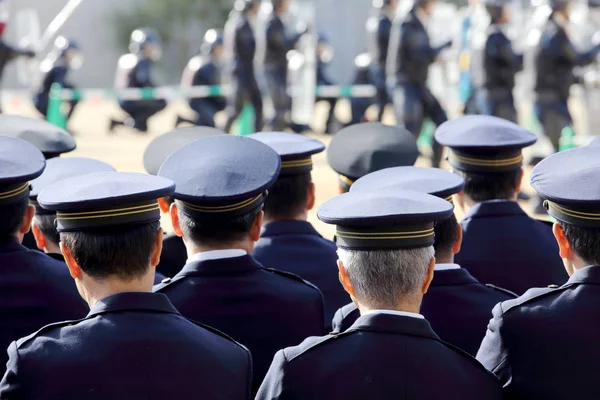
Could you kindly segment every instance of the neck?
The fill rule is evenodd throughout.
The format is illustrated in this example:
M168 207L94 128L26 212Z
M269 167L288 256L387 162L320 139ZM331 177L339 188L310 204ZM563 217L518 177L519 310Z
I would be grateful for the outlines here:
M399 311L416 313L420 313L420 307L422 296L416 301L409 301L401 302L394 306L392 305L388 306L380 305L372 306L357 302L357 306L362 316L363 315L374 310L384 310Z
M61 251L59 245L49 241L47 241L46 245L43 250L45 253L50 254L48 253L55 254L61 254Z
M96 279L86 275L81 279L76 281L81 296L88 304L92 309L97 303L106 298L116 294L130 292L151 292L154 281L155 267L151 267L147 273L141 278L136 279L129 281L124 281L116 277L112 277L101 279Z
M579 270L591 265L595 265L587 262L578 257L573 257L575 258L568 259L564 259L563 261L568 274L570 276L572 275Z
M462 202L460 204L464 214L466 214L474 207L479 204L484 203L482 202L478 202L473 200L467 196L465 195ZM517 200L517 196L516 194L511 197L512 198L506 199L493 199L496 200L511 201L516 202Z
M307 221L308 219L308 211L304 212L295 216L286 217L282 217L272 216L265 214L264 222L266 223L280 221Z
M254 242L251 240L245 240L232 242L222 243L193 243L184 237L184 241L187 250L188 258L196 254L210 251L221 250L240 249L245 251L249 254L251 253L254 247Z
M446 256L442 255L441 257L439 254L439 252L436 252L436 264L454 264L454 255Z

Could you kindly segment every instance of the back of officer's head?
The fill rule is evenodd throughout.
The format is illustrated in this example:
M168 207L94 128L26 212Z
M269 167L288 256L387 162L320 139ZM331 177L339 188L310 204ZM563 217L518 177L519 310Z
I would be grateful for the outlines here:
M40 248L40 240L38 240L38 234L43 236L44 240L46 241L55 248L58 247L60 241L60 237L56 229L55 224L55 220L56 216L52 215L36 214L34 218L32 227L35 239L38 244L38 249L39 247L41 251L44 248ZM47 248L49 246L43 246Z
M435 240L434 245L436 261L438 263L453 263L455 254L459 252L462 241L462 229L455 216L454 214L446 220L438 222L434 228L435 236Z
M511 170L499 172L478 172L454 171L465 179L465 186L463 192L472 202L478 203L493 200L516 200L517 195L520 190L523 174L523 170L519 168Z
M315 188L310 173L294 175L280 177L270 189L264 205L265 217L266 221L283 220L292 220L296 219L305 220L307 217L307 211L314 207L315 199Z
M22 241L23 235L28 232L30 224L35 211L34 207L30 207L27 199L24 199L16 203L4 205L0 205L0 242L4 242L15 238L19 241Z

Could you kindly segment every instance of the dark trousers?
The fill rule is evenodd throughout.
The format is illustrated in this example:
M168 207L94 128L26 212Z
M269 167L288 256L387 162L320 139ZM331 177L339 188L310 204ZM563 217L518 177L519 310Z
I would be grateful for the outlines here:
M360 123L364 121L364 117L367 110L370 106L378 102L378 99L374 98L350 98L351 112L352 115L350 125L356 124Z
M229 102L227 109L228 119L225 128L225 132L230 132L234 122L239 116L247 101L250 101L254 109L255 117L255 132L260 132L263 127L263 105L261 92L254 76L233 76L233 94Z
M563 129L572 124L572 118L568 108L566 100L560 101L561 100L549 101L539 97L534 105L534 112L541 124L545 134L550 140L554 148L555 152L559 150L560 144L560 139Z
M378 113L378 121L381 122L387 105L392 103L389 93L386 86L386 77L385 68L382 66L378 66L373 73L372 79L377 89L377 93L376 97L379 110Z
M165 108L167 104L165 100L161 99L157 99L153 100L129 100L120 102L120 107L134 119L134 128L142 132L146 132L148 129L148 119Z
M405 128L415 135L420 135L424 119L428 116L437 127L448 120L445 112L438 101L426 86L406 83L400 85L394 89L393 97L396 116L398 123L404 123ZM439 167L443 153L443 147L434 138L433 141L431 162L433 167Z
M267 70L265 75L269 92L273 105L275 113L274 117L270 124L273 131L283 131L288 125L286 118L287 113L291 110L291 99L287 93L287 71L283 70Z
M495 116L512 122L517 123L518 119L513 96L511 91L503 90L497 90L477 89L475 96L475 100L478 114Z
M34 98L34 105L39 112L46 118L47 117L49 102L49 97L47 93L38 93ZM69 120L73 113L79 102L78 100L73 100L69 102L70 106L70 109L67 115L67 120Z
M218 106L210 99L199 98L201 99L192 99L189 104L191 109L196 112L197 116L195 121L193 121L194 125L199 126L204 126L215 127L215 120L214 120L216 113L223 110L223 108Z

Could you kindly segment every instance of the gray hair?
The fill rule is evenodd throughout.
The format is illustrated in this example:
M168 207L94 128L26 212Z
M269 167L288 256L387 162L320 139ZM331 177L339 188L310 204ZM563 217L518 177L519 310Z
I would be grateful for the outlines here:
M347 272L350 280L356 291L356 298L372 309L389 308L394 308L402 299L409 300L419 292L425 280L429 264L435 254L433 246L423 248L394 250L365 251L338 249L337 253Z

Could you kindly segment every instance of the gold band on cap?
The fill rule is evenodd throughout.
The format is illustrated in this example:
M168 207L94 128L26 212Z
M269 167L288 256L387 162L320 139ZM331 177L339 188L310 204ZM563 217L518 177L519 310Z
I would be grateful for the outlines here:
M555 203L547 200L547 204L549 208L567 216L577 219L580 219L592 221L600 221L600 213L590 213L578 211L566 208Z
M463 164L470 165L485 167L506 167L515 165L520 165L523 161L523 155L519 154L518 156L505 159L485 159L469 157L459 156L454 152L450 150L448 157L457 161Z
M312 158L308 157L310 158L296 160L282 161L281 165L282 169L287 168L311 167L313 166Z
M446 201L453 204L453 197L452 195L444 199Z
M29 182L27 182L17 188L4 192L0 192L0 200L6 199L20 195L25 192L29 189Z
M339 177L339 178L342 182L348 186L352 186L355 182L355 181L345 176L340 174Z
M341 238L348 239L375 240L381 240L410 239L421 238L430 236L434 235L434 228L423 230L418 231L396 232L370 232L370 233L350 231L342 231L338 229L336 232L336 236Z
M186 207L194 211L205 213L222 213L234 211L247 207L259 201L264 197L262 193L257 196L253 198L249 199L243 201L238 203L225 206L200 206L196 205L183 201L182 202Z
M118 217L122 216L146 213L159 210L159 206L157 202L154 202L149 204L139 206L124 208L95 211L75 213L71 213L57 212L57 220L69 221L70 220L83 220Z

